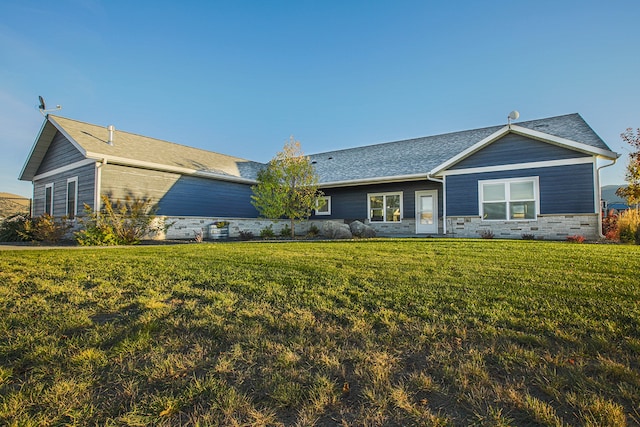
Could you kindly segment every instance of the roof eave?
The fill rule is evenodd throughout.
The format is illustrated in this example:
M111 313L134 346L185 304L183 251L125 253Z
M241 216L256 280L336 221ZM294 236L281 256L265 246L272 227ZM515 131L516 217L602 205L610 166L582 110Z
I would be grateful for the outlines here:
M99 162L105 162L109 164L115 164L165 172L177 173L183 175L189 175L196 176L208 179L212 179L247 184L254 184L258 182L253 179L217 173L215 172L162 164L137 160L126 158L106 155L99 153L87 152L86 156Z
M429 173L420 173L418 174L413 174L393 176L367 178L350 180L346 180L329 182L320 182L318 186L320 188L330 188L341 187L356 186L370 184L379 184L408 181L419 181L428 179Z

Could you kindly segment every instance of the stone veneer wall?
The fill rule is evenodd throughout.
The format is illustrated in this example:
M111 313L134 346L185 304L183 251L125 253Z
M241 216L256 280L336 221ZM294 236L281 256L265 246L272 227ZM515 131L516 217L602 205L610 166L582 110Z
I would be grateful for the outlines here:
M598 227L598 214L568 214L566 215L539 215L536 221L493 221L489 222L483 221L479 216L447 217L447 235L453 237L469 237L474 238L481 237L481 233L485 230L491 230L496 238L510 238L521 239L523 234L529 234L534 235L536 239L559 240L565 240L568 235L580 235L589 240L595 240L599 238Z
M159 217L159 220L164 220L166 225L170 225L165 233L157 233L153 238L159 240L187 240L194 239L196 232L202 232L205 239L209 238L209 226L213 224L217 221L224 221L229 222L229 238L238 238L240 235L240 231L251 231L255 237L259 237L261 230L271 225L276 236L280 236L280 231L286 226L290 226L290 220L284 220L253 219L241 218L223 218L201 217ZM319 230L322 230L322 220L310 220L295 224L296 235L306 235L311 224L315 223Z

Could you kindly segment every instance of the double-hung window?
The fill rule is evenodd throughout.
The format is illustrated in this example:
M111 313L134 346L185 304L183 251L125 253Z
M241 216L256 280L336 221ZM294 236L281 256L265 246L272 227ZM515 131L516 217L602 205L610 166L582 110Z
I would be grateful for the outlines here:
M480 213L483 220L535 220L539 210L539 202L538 177L516 178L515 179L479 181L479 189Z
M386 193L368 194L368 204L369 220L372 222L400 222L402 217L402 192L396 193Z
M69 219L75 219L77 212L77 200L78 190L77 186L78 178L74 177L67 179L67 189L66 210L66 214Z
M49 215L53 215L53 197L54 193L53 192L54 188L53 187L53 183L45 184L44 210L44 213Z

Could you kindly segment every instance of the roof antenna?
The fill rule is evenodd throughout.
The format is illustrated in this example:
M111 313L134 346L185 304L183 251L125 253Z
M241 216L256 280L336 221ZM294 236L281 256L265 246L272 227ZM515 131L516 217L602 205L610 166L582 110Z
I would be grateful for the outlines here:
M39 104L38 108L41 114L45 117L46 117L48 112L61 110L63 108L59 105L57 105L55 109L51 109L47 110L45 102L42 96L38 96L39 100Z
M514 110L510 112L508 116L508 125L509 129L511 126L511 122L512 120L516 120L518 119L520 114L519 113L517 110Z

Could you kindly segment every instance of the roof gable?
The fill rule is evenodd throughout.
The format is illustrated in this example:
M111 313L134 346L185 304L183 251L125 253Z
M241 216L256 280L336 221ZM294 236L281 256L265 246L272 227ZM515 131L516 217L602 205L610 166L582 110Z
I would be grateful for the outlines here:
M27 161L29 171L35 168L32 173L21 173L21 179L31 180L50 145L56 130L61 132L86 158L118 164L206 177L247 182L254 182L257 172L263 165L259 163L235 157L152 138L118 130L114 132L113 145L108 144L109 134L108 128L61 117L49 115Z
M320 184L324 186L345 185L368 182L387 182L410 179L425 179L429 176L437 176L444 170L511 132L544 142L553 144L572 150L613 159L617 156L587 124L578 113L525 122L509 126L496 126L360 147L316 154L310 156L320 177Z

